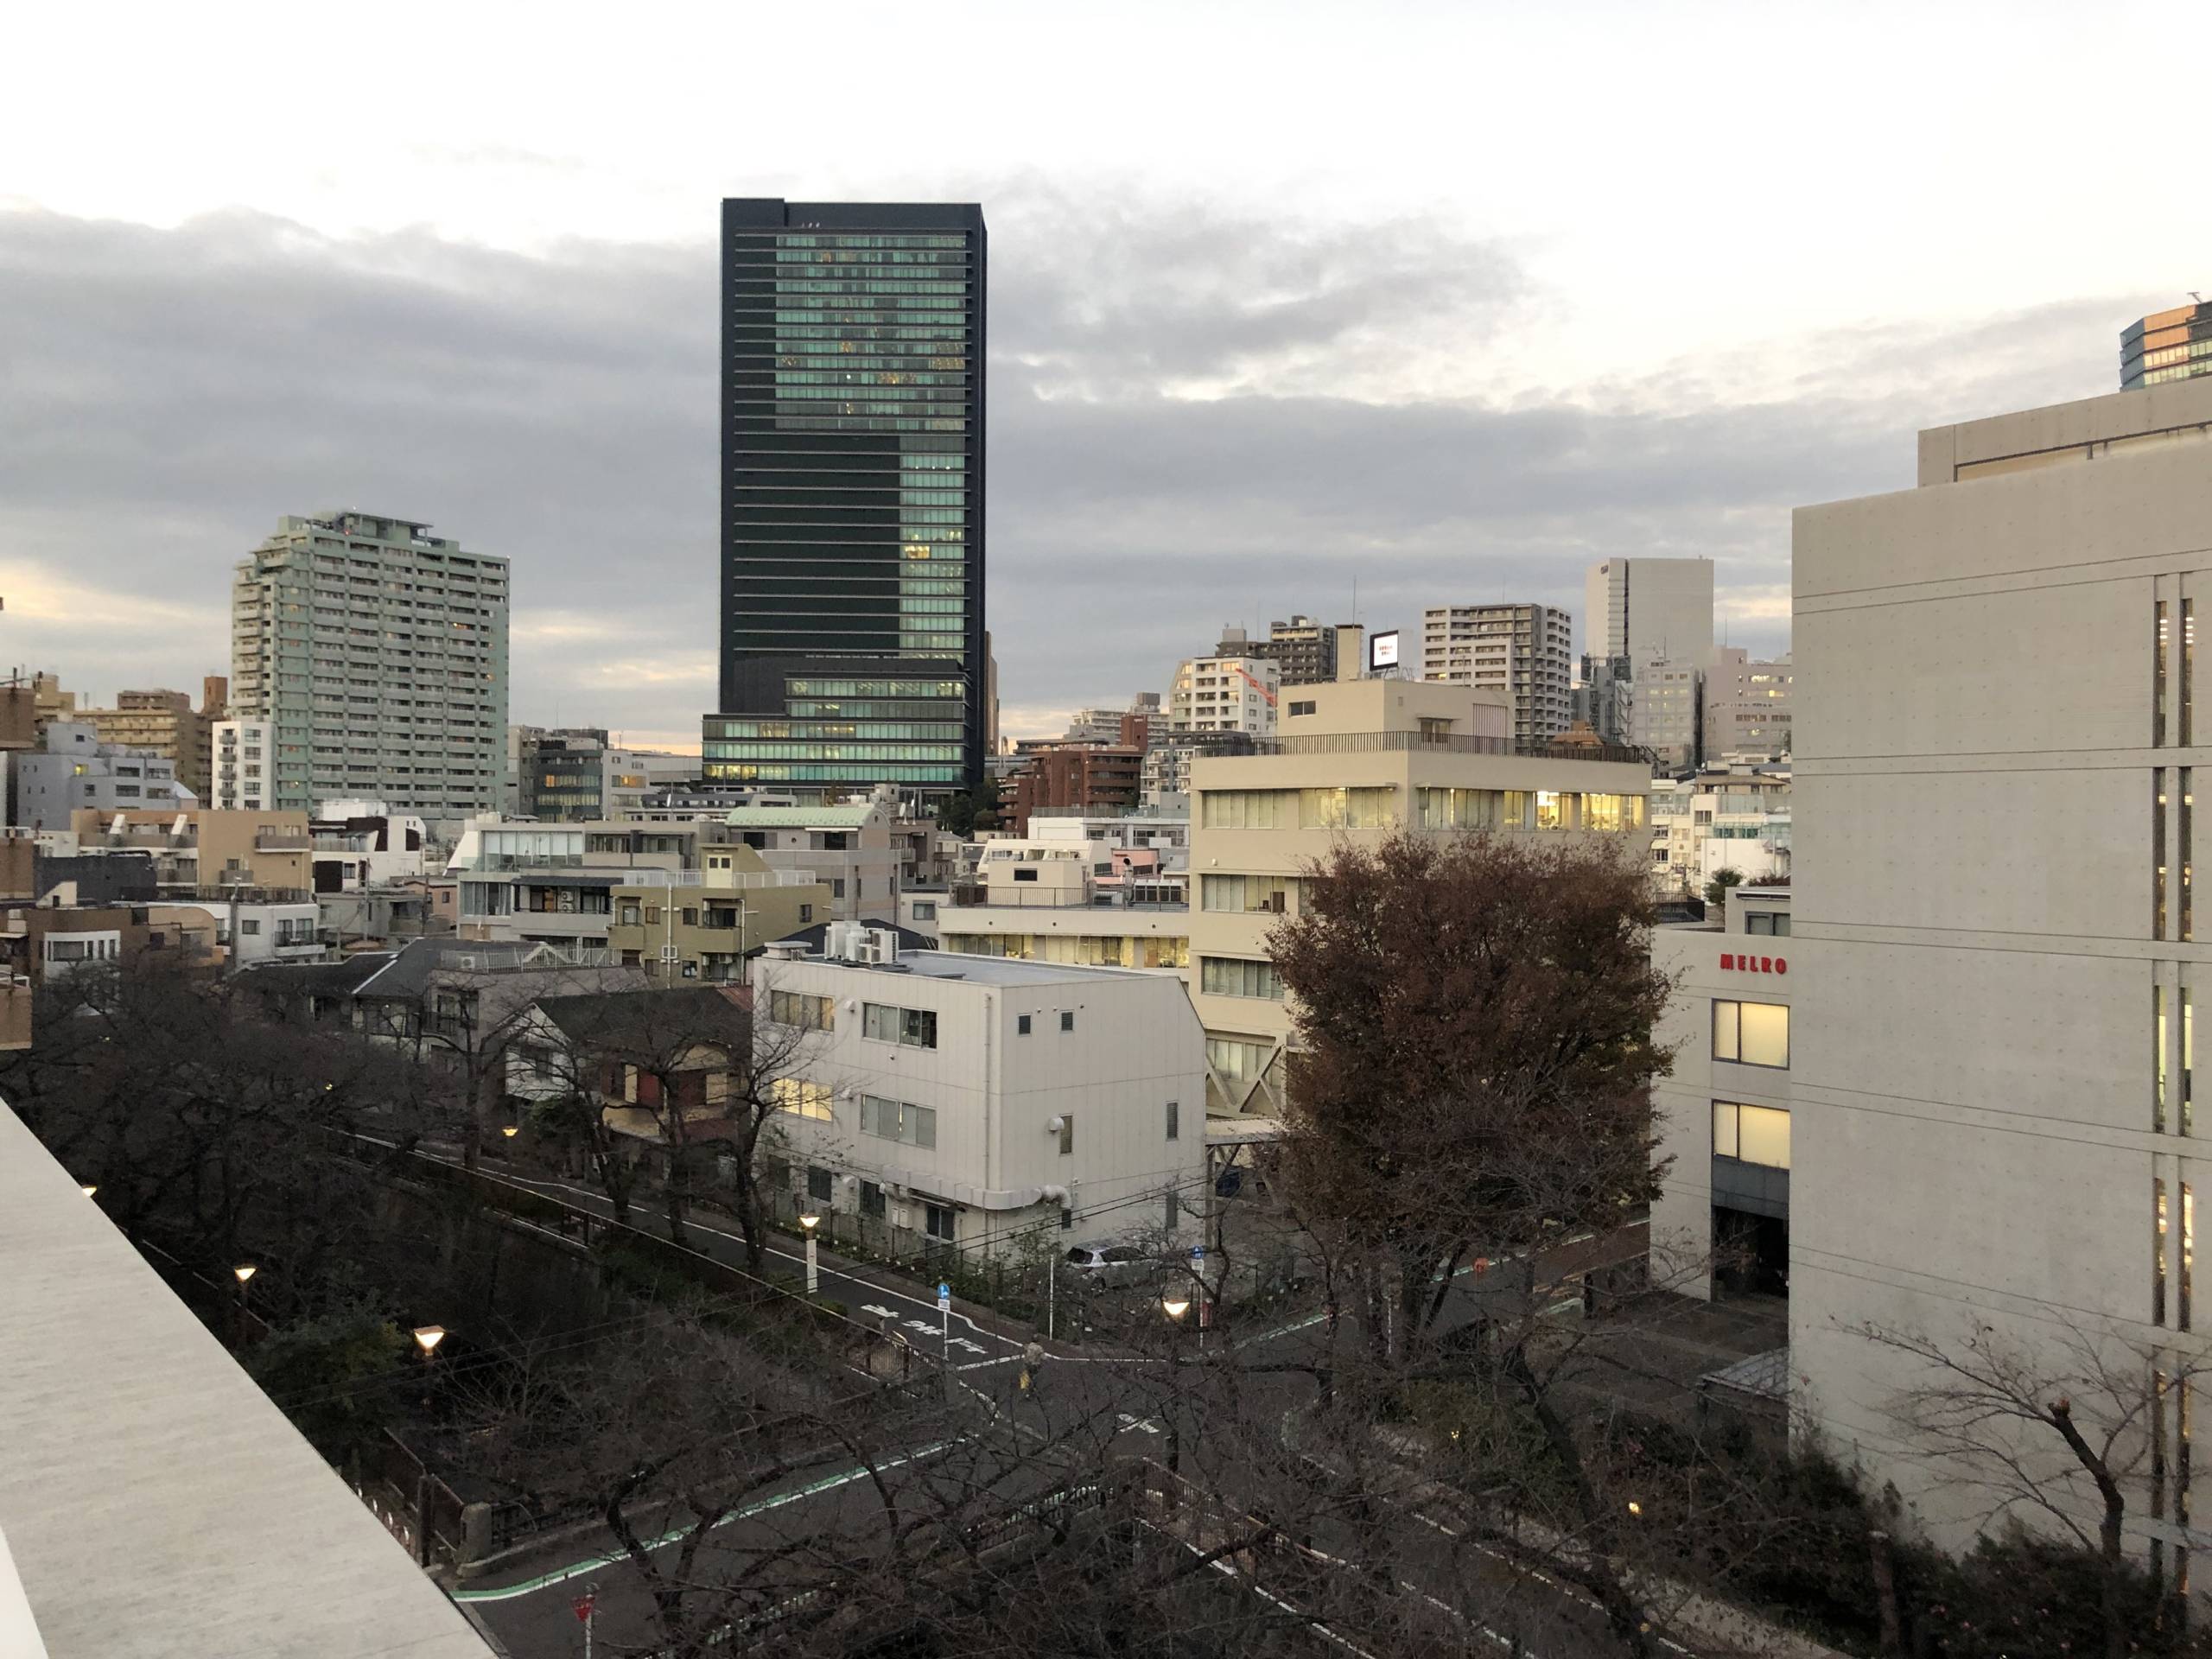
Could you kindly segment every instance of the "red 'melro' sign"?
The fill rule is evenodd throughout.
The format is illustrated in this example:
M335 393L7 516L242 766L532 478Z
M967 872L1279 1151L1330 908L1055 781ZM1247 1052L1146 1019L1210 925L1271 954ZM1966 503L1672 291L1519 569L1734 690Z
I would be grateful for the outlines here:
M1784 958L1722 953L1719 959L1720 970L1750 973L1786 974L1789 969Z

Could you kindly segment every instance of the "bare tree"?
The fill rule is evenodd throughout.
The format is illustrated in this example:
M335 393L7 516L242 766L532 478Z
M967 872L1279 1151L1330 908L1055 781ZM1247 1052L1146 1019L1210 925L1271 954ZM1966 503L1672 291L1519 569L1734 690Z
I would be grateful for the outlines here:
M206 979L174 964L149 960L119 969L85 968L49 984L42 993L36 1046L8 1058L0 1084L25 1120L124 1230L143 1243L155 1241L219 1280L241 1261L282 1267L256 1284L264 1300L315 1282L370 1219L362 1171L339 1154L339 1139L410 1094L404 1060L343 1029L281 1025L238 982Z
M2195 1352L2145 1346L2113 1325L2094 1328L2070 1323L2031 1346L1983 1324L1969 1325L1959 1339L1948 1343L1919 1332L1867 1324L1859 1332L1885 1350L1918 1362L1922 1377L1900 1395L1895 1409L1927 1457L1963 1489L1979 1494L1981 1526L2010 1518L2070 1539L2098 1562L2101 1632L2107 1659L2120 1659L2143 1632L2144 1610L2136 1602L2125 1539L2130 1493L2141 1494L2154 1518L2165 1519L2170 1491L2185 1495L2188 1453L2178 1435L2178 1408L2204 1377L2205 1363ZM2152 1592L2157 1591L2164 1550L2152 1543Z

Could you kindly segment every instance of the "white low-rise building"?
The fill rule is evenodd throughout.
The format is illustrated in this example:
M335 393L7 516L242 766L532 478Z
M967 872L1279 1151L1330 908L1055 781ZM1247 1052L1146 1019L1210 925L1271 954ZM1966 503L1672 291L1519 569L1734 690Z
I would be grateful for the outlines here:
M895 1241L933 1242L974 1260L1061 1237L1193 1236L1205 1192L1204 1037L1181 984L1167 976L925 951L899 954L884 930L832 929L829 957L799 957L777 946L753 968L755 1017L767 1027L760 1047L791 1049L779 1072L788 1103L777 1122L791 1167L793 1201L877 1224Z
M1786 878L1790 873L1791 838L1790 775L1787 766L1732 758L1723 766L1678 780L1655 779L1649 798L1654 879L1662 893L1697 894L1722 869L1733 869L1747 884Z

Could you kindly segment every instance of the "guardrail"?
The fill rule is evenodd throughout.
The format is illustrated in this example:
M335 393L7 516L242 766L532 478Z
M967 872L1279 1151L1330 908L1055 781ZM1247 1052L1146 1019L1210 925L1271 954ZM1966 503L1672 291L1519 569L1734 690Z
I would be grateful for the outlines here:
M1649 749L1602 742L1523 743L1513 739L1470 734L1426 735L1419 732L1388 731L1255 739L1253 753L1262 756L1363 753L1425 752L1554 760L1599 760L1651 766L1655 759ZM1244 757L1231 754L1200 758L1227 760Z

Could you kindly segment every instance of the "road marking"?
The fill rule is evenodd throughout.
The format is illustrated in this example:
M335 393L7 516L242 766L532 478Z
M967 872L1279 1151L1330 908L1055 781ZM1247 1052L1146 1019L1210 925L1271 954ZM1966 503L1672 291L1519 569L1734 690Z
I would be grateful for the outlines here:
M1156 1435L1160 1433L1159 1427L1148 1419L1139 1419L1125 1412L1116 1414L1118 1420L1126 1430L1135 1431Z
M1499 1562L1518 1574L1536 1580L1567 1599L1603 1614L1603 1604L1581 1587L1568 1584L1521 1560L1467 1535L1464 1529L1452 1527L1409 1505L1406 1511L1417 1520L1436 1530ZM1662 1646L1686 1659L1697 1659L1693 1650L1663 1635L1654 1631L1655 1640Z
M870 1467L864 1465L785 1493L779 1494L742 1507L715 1523L716 1528L755 1516L861 1479L878 1472L936 1455L962 1443L957 1439L939 1441ZM631 1561L627 1550L619 1550L587 1559L517 1585L488 1590L453 1592L451 1599L458 1602L494 1602L516 1599L561 1584L587 1573ZM644 1545L650 1553L679 1541L691 1529L677 1527Z

